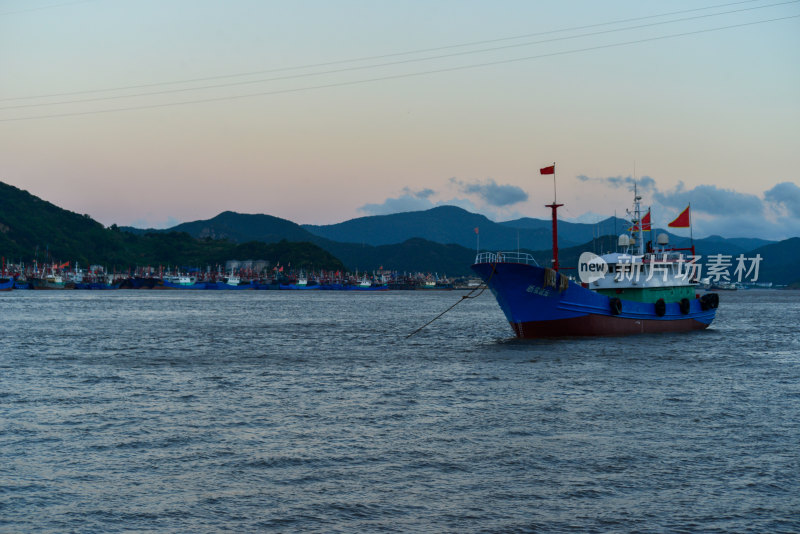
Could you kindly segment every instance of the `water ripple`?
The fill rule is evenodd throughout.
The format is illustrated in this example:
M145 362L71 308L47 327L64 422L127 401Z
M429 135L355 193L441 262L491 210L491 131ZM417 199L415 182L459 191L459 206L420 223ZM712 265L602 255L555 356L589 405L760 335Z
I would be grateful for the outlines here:
M1 296L7 333L0 348L0 532L131 531L196 532L239 531L368 532L730 532L797 532L800 503L800 341L795 332L800 316L800 305L792 292L751 291L725 294L713 330L613 339L515 340L491 296L468 302L408 341L403 337L452 304L459 293L388 293L376 295L275 292L198 293L117 291L113 292L12 292Z

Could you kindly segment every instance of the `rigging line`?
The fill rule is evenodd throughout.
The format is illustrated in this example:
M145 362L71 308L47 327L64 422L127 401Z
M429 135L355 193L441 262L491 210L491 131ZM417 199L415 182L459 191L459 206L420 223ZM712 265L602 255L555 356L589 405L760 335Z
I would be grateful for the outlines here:
M477 288L473 289L468 295L464 295L457 301L451 306L442 312L431 320L412 332L406 336L406 340L407 339L413 336L437 320L450 311L456 306L462 302L467 299L472 299L476 298L481 295L488 286L482 285ZM476 291L478 289L482 290L476 295L470 296L472 292Z
M434 74L459 71L520 62L598 50L607 49L712 32L798 18L799 14L794 15L705 29L641 39L637 40L575 49L531 56L437 69L357 80L263 92L209 98L178 102L144 105L78 112L69 112L54 114L8 118L0 119L0 123L6 122L79 116L148 109L236 100L255 97L302 92L306 91L348 86L381 81L424 76Z
M582 38L661 25L700 19L796 3L800 0L788 0L783 2L741 9L670 20L576 35L529 42L506 45L484 49L458 52L433 56L337 69L254 80L249 80L229 83L156 91L124 95L69 100L56 102L24 104L0 107L0 110L31 108L103 101L108 101L187 92L279 81L372 69L455 57L548 43L552 42Z
M492 271L486 282L478 286L462 297L452 305L431 320L407 335L405 339L408 339L416 334L437 320L450 311L462 302L468 299L473 299L479 297L488 287L488 285L496 271L496 263L492 263ZM476 295L472 295L475 291L479 291Z
M477 41L409 51L370 56L298 66L246 72L242 73L195 78L189 79L124 86L110 88L57 93L20 97L1 98L0 102L76 95L125 90L214 80L313 68L380 59L439 51L449 49L493 43L578 30L668 16L756 2L762 0L744 0L740 1L704 7L612 21L568 28L531 33L508 37ZM90 0L79 0L85 2Z

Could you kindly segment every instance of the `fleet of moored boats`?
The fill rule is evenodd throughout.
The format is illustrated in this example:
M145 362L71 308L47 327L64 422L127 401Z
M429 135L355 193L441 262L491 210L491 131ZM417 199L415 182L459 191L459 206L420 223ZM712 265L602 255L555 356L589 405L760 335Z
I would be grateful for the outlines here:
M269 277L243 276L237 273L154 273L148 270L134 274L109 274L75 269L67 271L50 268L44 272L34 271L4 272L0 278L0 291L19 290L106 290L129 289L182 290L308 290L353 291L424 290L445 290L457 288L473 288L480 283L475 280L451 280L433 275L384 274L355 276L338 273L315 273L309 276L302 272L289 274L277 273Z

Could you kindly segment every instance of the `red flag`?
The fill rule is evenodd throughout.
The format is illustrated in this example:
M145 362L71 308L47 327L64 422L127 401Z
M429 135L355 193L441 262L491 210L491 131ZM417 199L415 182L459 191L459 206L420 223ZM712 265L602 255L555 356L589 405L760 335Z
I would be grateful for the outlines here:
M553 166L545 167L540 169L540 174L543 175L551 175L555 174L555 165L551 165Z
M642 218L641 223L642 231L651 231L651 215L649 210L648 213Z
M679 228L685 228L690 227L690 208L689 206L674 220L668 224L668 227Z
M475 227L474 230L474 231L477 235L479 232L479 227Z

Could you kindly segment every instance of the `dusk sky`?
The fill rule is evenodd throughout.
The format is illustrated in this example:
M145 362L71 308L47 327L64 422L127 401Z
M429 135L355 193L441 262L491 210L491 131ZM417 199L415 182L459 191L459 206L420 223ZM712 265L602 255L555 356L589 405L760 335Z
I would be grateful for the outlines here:
M552 177L539 176L539 168L556 163L559 201L565 202L564 218L587 220L623 213L631 205L630 177L640 178L645 205L653 205L655 223L664 225L691 201L695 219L695 237L710 234L778 239L800 235L800 1L571 2L430 0L376 1L0 0L0 180L75 212L86 213L105 224L163 227L213 216L225 210L275 215L300 223L329 224L360 216L454 204L501 221L524 216L547 218L553 195Z

